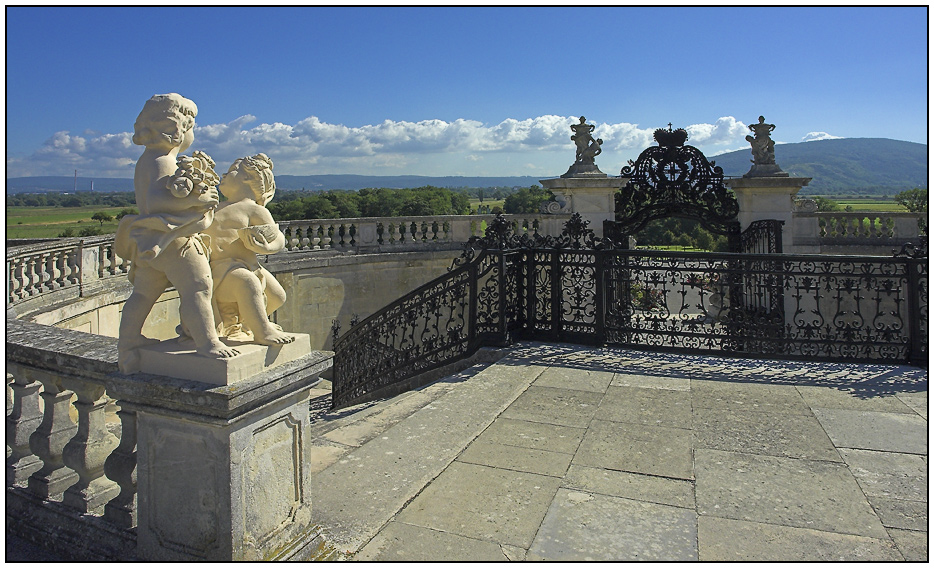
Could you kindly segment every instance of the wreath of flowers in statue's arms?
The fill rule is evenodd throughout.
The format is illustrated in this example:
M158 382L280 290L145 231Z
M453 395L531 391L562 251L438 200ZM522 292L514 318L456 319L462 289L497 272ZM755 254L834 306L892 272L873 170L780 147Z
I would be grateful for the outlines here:
M190 156L178 156L177 161L177 169L173 176L167 180L166 185L170 192L176 197L183 198L188 196L196 186L202 195L211 187L215 187L220 183L220 178L213 169L216 164L210 156L201 151L196 151Z

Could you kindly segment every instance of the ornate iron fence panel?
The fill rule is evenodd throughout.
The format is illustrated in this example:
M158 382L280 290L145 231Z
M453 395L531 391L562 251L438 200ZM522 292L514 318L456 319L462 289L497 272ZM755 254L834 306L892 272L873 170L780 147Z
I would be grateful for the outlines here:
M490 305L503 297L496 274L490 275L498 265L497 254L481 254L474 262L463 265L421 287L412 293L396 301L354 326L345 334L335 339L334 376L332 400L333 407L340 407L375 396L381 391L419 374L469 356L480 346L482 333L499 328L501 310Z
M842 360L908 362L923 356L921 343L926 343L926 262L875 257L835 257L615 251L605 278L613 300L607 309L606 342L624 346L709 351L743 355ZM912 270L917 274L918 285L910 282ZM909 312L909 303L918 307Z

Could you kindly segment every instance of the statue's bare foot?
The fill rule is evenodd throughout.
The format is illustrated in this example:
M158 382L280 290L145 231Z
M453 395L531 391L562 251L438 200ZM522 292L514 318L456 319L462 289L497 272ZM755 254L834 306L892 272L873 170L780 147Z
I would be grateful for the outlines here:
M255 334L255 341L260 344L267 345L275 345L291 343L295 340L295 336L291 334L285 333L280 330L273 329L268 332L261 335L259 334Z
M203 348L198 348L197 351L201 355L214 358L230 358L240 354L238 350L227 346L222 343L218 343L216 344L212 344Z

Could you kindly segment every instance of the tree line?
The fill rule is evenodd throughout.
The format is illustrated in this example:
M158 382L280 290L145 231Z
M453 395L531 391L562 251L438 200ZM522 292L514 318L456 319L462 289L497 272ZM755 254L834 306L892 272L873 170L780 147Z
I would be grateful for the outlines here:
M30 194L25 193L13 194L8 194L6 202L8 206L43 207L82 207L93 206L116 207L130 207L135 205L135 196L133 192L112 192L108 193L98 192L56 193L49 192Z

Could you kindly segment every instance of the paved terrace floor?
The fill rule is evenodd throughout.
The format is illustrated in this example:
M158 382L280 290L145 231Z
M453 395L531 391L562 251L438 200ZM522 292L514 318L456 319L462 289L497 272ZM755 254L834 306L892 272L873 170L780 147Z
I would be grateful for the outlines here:
M332 544L359 560L661 560L666 561L927 560L928 371L910 367L733 359L527 343L511 350L494 365L478 366L397 398L321 415L312 428L311 450L316 469L312 479L314 514Z

